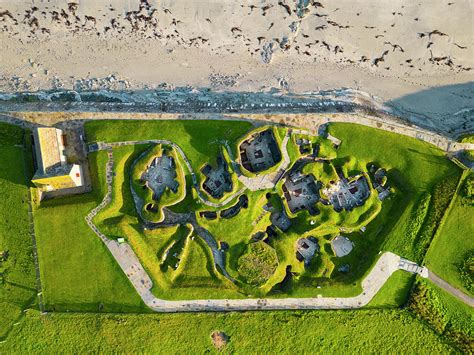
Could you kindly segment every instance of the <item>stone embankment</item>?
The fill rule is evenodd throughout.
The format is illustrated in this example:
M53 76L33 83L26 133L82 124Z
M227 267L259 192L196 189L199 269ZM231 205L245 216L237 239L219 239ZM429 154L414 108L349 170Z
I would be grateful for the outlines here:
M124 112L9 112L0 115L0 121L26 126L53 125L67 121L112 120L116 119L131 120L225 120L250 121L257 125L268 124L277 124L300 128L316 133L321 125L333 122L353 123L397 133L424 141L437 147L446 152L457 152L463 150L474 150L474 143L460 143L450 138L406 122L389 115L372 116L358 112L338 113L316 113L260 114L250 113L246 114L232 113L225 114L219 113L146 113Z

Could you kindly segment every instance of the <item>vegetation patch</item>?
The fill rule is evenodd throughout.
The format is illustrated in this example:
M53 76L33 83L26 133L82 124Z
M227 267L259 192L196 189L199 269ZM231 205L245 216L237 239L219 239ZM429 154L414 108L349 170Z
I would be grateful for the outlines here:
M34 263L32 252L32 241L29 231L28 206L28 179L31 175L31 168L26 160L31 151L23 146L23 130L18 127L0 123L0 231L0 342L6 336L13 326L23 315L25 309L35 304L36 298Z
M421 263L436 232L439 226L447 208L453 197L458 183L458 178L447 177L435 186L432 193L432 201L422 229L415 240L414 245L414 254L413 258L415 262Z
M473 330L472 325L472 310L469 306L464 304L434 285L429 281L419 279L415 284L407 308L419 318L428 323L435 331L443 336L461 351L469 353L472 349Z
M467 253L467 254L464 258L459 267L459 270L461 278L465 285L466 289L472 293L474 293L474 251L472 250Z
M412 212L412 216L410 220L404 237L407 241L404 251L403 255L407 257L412 257L410 254L411 250L416 249L416 244L419 234L427 215L430 204L431 195L427 193L422 196L417 208ZM410 243L411 245L407 244Z
M240 257L238 263L238 271L241 277L250 285L259 286L265 283L274 273L278 264L278 260L276 252L272 247L261 241L248 244L247 252Z
M471 257L474 252L474 238L470 237L474 234L474 225L471 218L474 214L474 207L471 203L467 190L469 189L469 184L472 180L473 173L465 173L459 184L458 188L450 208L447 209L435 238L433 240L426 256L425 263L427 267L454 286L471 295L474 295L474 291L472 288L472 278L470 281L470 263Z

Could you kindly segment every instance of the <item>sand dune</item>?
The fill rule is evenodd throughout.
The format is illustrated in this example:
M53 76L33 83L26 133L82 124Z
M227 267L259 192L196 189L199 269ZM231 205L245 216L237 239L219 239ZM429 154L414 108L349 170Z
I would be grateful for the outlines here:
M395 0L318 1L310 0L236 1L227 0L189 1L114 0L29 1L1 0L0 5L0 40L1 44L0 91L35 90L53 88L105 88L118 89L155 87L159 85L209 87L222 90L268 90L273 87L298 92L343 87L357 88L374 94L385 100L392 100L427 88L470 82L474 71L473 4L471 0L421 1ZM452 110L467 108L472 95L464 89L460 95L468 96Z

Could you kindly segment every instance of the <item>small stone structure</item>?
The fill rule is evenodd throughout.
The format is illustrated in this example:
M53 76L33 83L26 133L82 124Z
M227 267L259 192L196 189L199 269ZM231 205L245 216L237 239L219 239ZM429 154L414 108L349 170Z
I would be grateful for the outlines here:
M207 164L200 170L206 178L202 186L205 191L211 196L218 199L222 197L225 192L231 192L233 187L231 176L228 170L228 165L223 156L220 153L217 159L217 167L213 168L211 165Z
M248 196L246 195L240 195L237 203L229 208L221 211L220 213L220 217L225 218L231 218L235 216L239 213L242 208L247 208L248 206Z
M173 156L163 155L153 159L150 165L142 175L140 180L145 181L146 186L152 190L153 194L153 200L157 201L168 187L174 194L178 191L179 183L175 180L177 176L176 171L176 167Z
M342 257L348 255L352 250L354 245L352 241L350 241L347 237L343 236L336 236L331 242L331 246L334 252L337 257Z
M296 252L296 257L298 261L304 261L305 266L308 266L315 255L319 250L319 246L316 238L311 236L307 238L301 238L297 240L296 247L297 251Z
M336 212L340 212L343 210L349 211L358 206L362 206L364 202L370 195L370 189L366 178L362 175L354 177L350 180L341 175L339 180L331 184L324 189L323 192L329 199L330 203L333 205Z
M372 184L373 188L377 191L379 200L383 201L386 198L390 195L390 187L387 183L387 173L385 169L376 167L376 165L372 164L367 168L372 179Z
M219 331L214 331L211 335L211 339L214 346L217 350L222 350L227 344L229 340L228 336L223 332Z
M286 180L282 187L288 207L292 213L296 213L301 210L307 209L311 215L317 215L319 212L315 205L319 200L319 190L313 175L304 175L299 172L293 172Z
M272 212L271 216L270 217L272 224L283 232L287 231L290 227L291 225L291 221L283 210L280 212Z
M272 129L267 129L267 130L253 134L250 138L242 142L239 148L241 163L244 168L249 171L255 173L266 170L281 161L282 157L279 147L273 133Z

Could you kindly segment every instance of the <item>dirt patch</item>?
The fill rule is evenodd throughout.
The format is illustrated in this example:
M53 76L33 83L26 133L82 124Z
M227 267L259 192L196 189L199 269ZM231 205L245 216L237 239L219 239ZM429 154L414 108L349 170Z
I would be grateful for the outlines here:
M227 345L229 341L229 337L223 332L219 331L214 331L211 335L212 342L216 349L221 350Z

